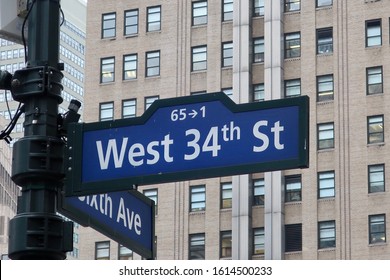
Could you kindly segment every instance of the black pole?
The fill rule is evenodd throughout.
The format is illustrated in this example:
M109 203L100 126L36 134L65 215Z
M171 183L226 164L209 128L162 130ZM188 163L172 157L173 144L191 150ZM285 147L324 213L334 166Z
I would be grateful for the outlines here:
M59 134L58 105L62 103L61 92L62 68L59 62L59 42L60 0L32 0L29 5L28 24L28 53L27 68L15 71L11 84L11 89L14 100L24 103L25 108L24 137L15 143L13 149L12 180L22 188L18 203L18 214L10 221L9 240L9 258L14 259L66 259L66 252L73 250L73 223L64 221L61 217L56 214L57 204L57 194L61 189L64 176L63 166L65 145Z

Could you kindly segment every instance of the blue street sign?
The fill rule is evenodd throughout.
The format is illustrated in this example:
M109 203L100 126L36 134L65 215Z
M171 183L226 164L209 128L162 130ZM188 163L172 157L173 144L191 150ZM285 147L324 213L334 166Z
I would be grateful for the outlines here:
M144 257L150 260L154 255L154 208L154 202L137 191L126 191L76 197L66 197L60 196L58 211L65 216L84 226L88 226L107 236Z
M143 116L137 118L87 124L73 124L69 127L68 139L69 157L66 187L66 195L72 195L99 193L125 189L134 184L149 184L268 171L308 167L308 110L309 102L307 96L280 100L237 105L223 93L214 93L187 97L159 100L153 103Z

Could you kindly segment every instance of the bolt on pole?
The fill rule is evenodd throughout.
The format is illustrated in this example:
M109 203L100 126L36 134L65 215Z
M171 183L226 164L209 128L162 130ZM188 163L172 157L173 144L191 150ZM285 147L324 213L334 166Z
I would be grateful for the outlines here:
M57 194L63 187L64 172L63 168L65 144L59 132L59 122L58 107L62 102L61 92L63 88L61 82L63 76L61 72L62 68L59 60L60 0L33 0L29 2L28 23L28 41L27 64L26 68L16 71L12 77L11 90L14 100L24 103L25 109L24 136L13 145L12 180L21 187L21 196L19 197L17 215L10 221L9 240L9 258L14 259L42 259L53 260L66 258L66 252L73 250L73 223L64 221L57 213Z

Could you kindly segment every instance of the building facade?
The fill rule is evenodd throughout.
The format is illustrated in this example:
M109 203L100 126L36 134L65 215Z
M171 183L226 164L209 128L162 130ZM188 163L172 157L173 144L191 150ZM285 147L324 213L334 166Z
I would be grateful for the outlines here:
M139 186L138 190L156 201L156 235L157 259L384 259L390 258L389 239L390 193L386 183L390 178L386 166L390 164L387 127L390 86L390 39L389 22L390 6L387 0L361 0L353 2L344 0L285 0L281 1L261 0L189 0L111 1L96 0L88 2L85 77L84 122L94 122L141 116L153 100L223 91L237 103L255 102L306 95L310 97L310 168L144 186ZM140 258L127 249L88 228L81 228L80 233L80 259L105 259Z

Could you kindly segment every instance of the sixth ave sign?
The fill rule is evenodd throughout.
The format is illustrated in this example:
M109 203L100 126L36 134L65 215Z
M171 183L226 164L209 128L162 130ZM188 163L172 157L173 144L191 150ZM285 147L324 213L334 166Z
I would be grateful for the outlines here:
M259 172L308 167L308 115L309 99L305 96L294 98L237 105L223 93L212 93L203 95L157 100L141 117L86 124L71 124L68 131L66 195L75 196L126 190L131 189L131 185L142 185Z

